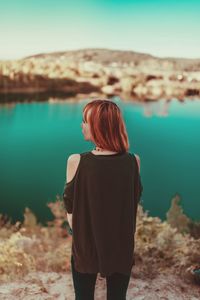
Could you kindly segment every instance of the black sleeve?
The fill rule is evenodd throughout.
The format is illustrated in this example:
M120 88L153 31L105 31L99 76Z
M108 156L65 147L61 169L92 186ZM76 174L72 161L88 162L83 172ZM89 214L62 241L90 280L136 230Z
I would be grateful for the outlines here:
M139 171L139 167L137 161L137 160L134 154L133 153L135 164L135 168L134 179L134 183L135 195L136 203L139 203L141 199L141 196L143 191L143 187L141 179L141 176Z
M137 215L138 205L141 199L142 192L143 190L143 186L141 181L141 177L139 171L139 169L136 157L133 154L134 158L134 234L136 230Z
M72 213L73 211L73 200L74 188L73 181L71 184L71 182L69 183L65 182L64 190L63 195L63 199L64 205L66 209L66 210L68 213Z
M141 181L141 177L139 174L138 179L138 185L137 190L138 188L137 193L137 201L138 203L141 202L141 198L143 190L143 186Z

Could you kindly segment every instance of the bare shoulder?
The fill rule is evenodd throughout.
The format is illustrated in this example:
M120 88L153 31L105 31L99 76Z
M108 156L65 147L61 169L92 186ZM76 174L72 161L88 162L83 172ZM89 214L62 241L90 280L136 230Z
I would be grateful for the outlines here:
M138 164L139 170L140 172L140 159L139 155L135 154L134 154L136 158Z
M66 175L67 182L69 182L73 179L75 175L80 161L81 155L79 154L71 154L68 158L67 160Z
M72 162L77 161L79 162L80 158L80 154L72 154L68 157L68 161L71 161L69 162L74 161Z

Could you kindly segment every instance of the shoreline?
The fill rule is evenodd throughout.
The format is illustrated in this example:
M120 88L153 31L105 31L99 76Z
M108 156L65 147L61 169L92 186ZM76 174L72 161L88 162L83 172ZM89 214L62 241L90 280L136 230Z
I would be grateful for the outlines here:
M94 92L90 93L67 93L60 91L50 93L47 91L40 91L31 89L31 90L21 90L16 91L16 90L11 91L8 93L4 93L0 90L0 105L23 103L42 102L56 103L63 102L71 102L75 103L85 99L91 100L97 98L106 98L110 99L114 97L119 97L122 102L145 103L152 102L156 102L162 99L168 102L173 101L171 100L176 99L180 102L184 102L186 99L193 100L200 100L200 95L196 96L181 96L161 97L157 98L149 96L137 97L133 95L129 94L120 93L116 94L106 94Z

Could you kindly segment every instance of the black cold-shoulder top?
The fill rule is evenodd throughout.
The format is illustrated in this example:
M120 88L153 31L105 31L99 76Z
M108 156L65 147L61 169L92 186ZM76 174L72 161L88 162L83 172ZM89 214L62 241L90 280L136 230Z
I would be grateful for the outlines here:
M100 273L100 277L105 277L115 272L126 274L130 274L132 267L135 263L134 254L134 239L136 224L137 207L140 200L143 188L135 155L128 152L105 155L88 152L83 152L75 175L72 180L64 185L63 200L67 212L73 214L72 223L72 253L74 260L75 269L79 272L86 273Z

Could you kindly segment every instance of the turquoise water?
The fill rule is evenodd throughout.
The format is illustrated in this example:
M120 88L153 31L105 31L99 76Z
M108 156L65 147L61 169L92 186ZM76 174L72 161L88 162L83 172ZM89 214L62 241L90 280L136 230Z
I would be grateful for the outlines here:
M78 153L91 150L94 146L91 142L85 141L81 130L82 110L88 100L84 100L78 103L68 102L53 103L45 102L19 103L9 107L0 106L0 213L6 214L14 220L23 220L24 207L29 207L37 216L40 223L52 219L52 215L46 203L55 200L57 195L62 195L66 173L66 162L69 155L73 153ZM199 182L200 160L200 140L199 136L200 124L200 100L187 100L180 102L175 99L169 102L162 100L158 102L142 103L123 102L117 97L113 99L121 108L127 127L131 151L140 155L141 163L141 176L144 188L142 198L144 208L153 216L159 216L163 221L166 217L166 213L170 206L172 197L177 193L181 196L181 202L185 213L194 220L200 220L200 187Z

